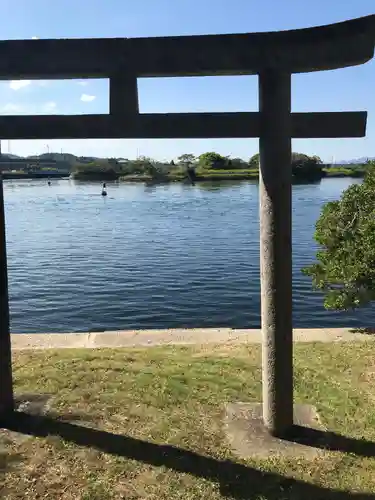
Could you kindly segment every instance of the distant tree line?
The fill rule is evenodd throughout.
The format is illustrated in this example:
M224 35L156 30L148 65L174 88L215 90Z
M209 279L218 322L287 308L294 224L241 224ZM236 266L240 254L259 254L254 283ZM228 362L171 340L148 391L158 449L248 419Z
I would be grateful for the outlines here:
M86 160L80 159L76 161L72 168L73 175L77 178L93 178L97 177L109 179L115 179L122 177L159 180L168 179L179 179L188 177L192 178L202 176L232 175L236 177L250 175L257 177L259 169L259 153L246 160L236 157L224 156L216 152L206 152L198 156L191 153L182 154L175 160L168 162L161 162L145 156L141 156L134 160L110 158L106 159L91 159ZM293 179L307 181L320 179L326 175L326 169L319 157L293 152L291 165Z
M233 158L229 156L223 156L215 152L206 152L197 157L191 154L185 154L181 156L177 160L179 164L187 165L195 167L196 171L219 170L233 171L250 170L259 171L260 157L259 153L255 154L247 161L237 157ZM297 153L292 153L292 175L296 178L311 179L322 178L324 175L322 161L318 156L309 156L305 154Z

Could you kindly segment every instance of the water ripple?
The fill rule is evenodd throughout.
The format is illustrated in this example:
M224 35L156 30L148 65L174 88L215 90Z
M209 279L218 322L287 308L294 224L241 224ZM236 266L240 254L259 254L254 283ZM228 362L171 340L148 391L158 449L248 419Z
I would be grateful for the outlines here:
M254 183L191 186L175 185L148 187L137 185L108 184L109 196L104 200L99 194L100 186L94 183L76 184L71 181L58 181L48 188L43 181L5 181L5 191L11 327L13 332L34 332L83 331L93 329L110 329L232 326L237 327L260 327L259 231L258 188ZM293 186L293 235L294 325L313 327L370 324L372 317L370 308L354 313L333 313L323 310L321 294L312 291L310 280L301 274L300 268L313 260L316 248L312 238L315 223L323 203L337 198L348 185L348 179L328 179L317 185Z

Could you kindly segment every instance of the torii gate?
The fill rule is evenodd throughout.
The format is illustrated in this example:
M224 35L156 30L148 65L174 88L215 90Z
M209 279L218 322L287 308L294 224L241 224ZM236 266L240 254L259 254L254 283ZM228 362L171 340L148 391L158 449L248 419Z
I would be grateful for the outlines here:
M259 137L260 157L260 228L261 310L263 342L263 419L266 427L272 435L283 436L293 424L293 377L291 198L291 138L365 137L367 112L312 113L291 113L291 74L334 69L363 64L373 58L375 39L375 15L326 26L281 32L148 38L80 39L57 39L0 41L0 79L43 79L110 78L110 109L107 115L43 116L0 116L0 139L164 138L242 138ZM259 112L227 113L192 113L140 114L138 106L137 77L172 77L222 75L259 75ZM0 414L14 410L12 378L3 191L1 182L0 197L0 299Z

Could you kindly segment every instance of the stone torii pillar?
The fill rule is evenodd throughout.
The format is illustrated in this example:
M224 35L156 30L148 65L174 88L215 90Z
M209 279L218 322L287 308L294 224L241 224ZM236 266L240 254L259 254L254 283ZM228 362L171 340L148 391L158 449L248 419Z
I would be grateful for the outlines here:
M143 38L36 40L0 40L0 79L58 79L107 78L110 82L110 109L107 115L0 116L0 139L18 139L181 138L260 138L260 240L263 352L263 421L270 434L284 436L293 424L292 302L291 231L291 138L364 137L366 125L367 112L318 113L291 113L291 74L328 70L363 64L373 58L375 38L375 15L327 26L282 32ZM136 78L200 76L209 75L259 75L259 113L139 113ZM1 199L0 243L1 289L0 316L0 413L13 410L8 300L6 273L5 230L3 200Z
M262 369L263 419L265 425L273 435L283 435L293 425L293 342L292 319L292 253L291 186L292 182L291 163L291 73L269 70L262 72L259 76L260 137L259 141L260 161L259 184L260 214L260 262L261 284L261 315L263 340L262 347Z

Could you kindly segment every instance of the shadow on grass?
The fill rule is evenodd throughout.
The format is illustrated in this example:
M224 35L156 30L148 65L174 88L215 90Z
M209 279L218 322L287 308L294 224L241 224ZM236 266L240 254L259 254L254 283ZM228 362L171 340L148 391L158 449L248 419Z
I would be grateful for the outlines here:
M294 425L287 439L290 441L313 447L331 451L336 451L354 454L361 457L368 458L375 458L375 443L361 439L350 438L339 434L327 431Z
M375 333L375 328L373 327L355 327L349 330L350 333L358 333L366 335L374 335Z
M130 437L79 426L68 422L62 422L49 417L35 416L20 412L14 412L1 419L0 426L9 430L39 437L54 435L77 445L92 447L103 452L135 460L155 466L163 466L175 471L189 474L219 483L222 495L241 500L263 497L268 500L305 498L312 499L339 500L352 499L375 500L375 494L358 494L328 489L298 480L284 477L276 473L266 472L230 461L222 461L172 446L155 444ZM325 439L325 431L302 432L296 425L295 433L296 439L301 442L301 434L305 444L322 447L325 441L330 450L338 450L353 453L365 457L375 457L375 444L329 433L329 439Z

